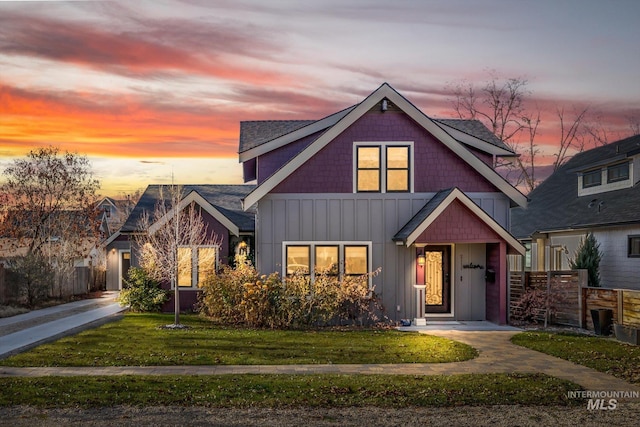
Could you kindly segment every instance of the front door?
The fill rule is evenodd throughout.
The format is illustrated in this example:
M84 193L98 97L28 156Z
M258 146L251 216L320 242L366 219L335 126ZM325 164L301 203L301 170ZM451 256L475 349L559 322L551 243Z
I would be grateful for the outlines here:
M123 289L124 281L128 276L128 272L131 266L131 254L129 250L125 251L120 251L119 274L120 275L119 280L119 289Z
M451 291L450 280L450 246L427 246L425 249L425 271L424 275L425 283L425 313L450 313L450 295Z

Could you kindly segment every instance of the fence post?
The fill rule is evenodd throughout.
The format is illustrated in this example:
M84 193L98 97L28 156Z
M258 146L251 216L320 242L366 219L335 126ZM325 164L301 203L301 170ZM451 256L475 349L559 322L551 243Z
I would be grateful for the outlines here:
M624 314L624 302L623 304L624 298L624 291L620 289L618 289L617 291L616 289L617 305L618 309L617 318L617 323L622 324L623 324Z

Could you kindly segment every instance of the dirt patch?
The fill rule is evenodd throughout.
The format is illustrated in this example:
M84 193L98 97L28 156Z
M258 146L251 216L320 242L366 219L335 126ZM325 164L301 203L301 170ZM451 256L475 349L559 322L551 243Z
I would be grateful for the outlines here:
M181 426L185 425L196 426L345 426L413 426L436 425L461 426L539 426L543 425L566 426L600 426L604 425L635 426L640 425L640 402L619 404L617 409L609 411L599 410L588 410L584 407L550 407L504 406L441 408L404 408L400 409L368 407L360 408L313 408L267 409L260 408L238 409L194 407L154 407L140 408L119 406L115 407L87 409L38 409L26 407L0 408L0 418L2 422L16 427L57 426L61 425L104 426Z

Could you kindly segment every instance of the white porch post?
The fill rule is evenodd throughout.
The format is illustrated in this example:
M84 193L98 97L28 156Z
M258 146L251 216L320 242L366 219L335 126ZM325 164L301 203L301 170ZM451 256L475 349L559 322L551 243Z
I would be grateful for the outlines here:
M426 285L419 284L415 284L414 287L416 290L416 301L417 305L416 310L416 317L414 320L414 326L422 326L426 325L425 312L425 291Z

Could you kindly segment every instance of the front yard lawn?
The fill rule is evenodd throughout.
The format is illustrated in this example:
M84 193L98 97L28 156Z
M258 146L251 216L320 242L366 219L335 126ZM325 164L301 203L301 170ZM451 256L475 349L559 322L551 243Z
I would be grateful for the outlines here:
M84 377L0 378L0 406L29 405L39 407L100 407L118 405L149 406L199 406L240 408L255 407L279 408L284 407L385 407L487 405L571 405L582 404L580 399L567 399L567 391L581 389L573 383L541 374L469 374L448 376L345 375L231 375L209 376L108 376Z
M632 383L640 383L640 347L619 342L610 338L587 336L575 334L563 333L533 332L526 332L512 336L512 343L554 356L603 372L607 373Z
M173 323L173 315L159 314L128 314L121 320L37 347L32 350L0 361L0 365L12 366L130 366L205 365L253 365L310 364L438 363L468 360L477 356L477 351L468 345L443 338L415 333L369 329L291 331L246 329L214 326L208 321L196 315L182 315L180 321L190 329L161 329L157 327Z

